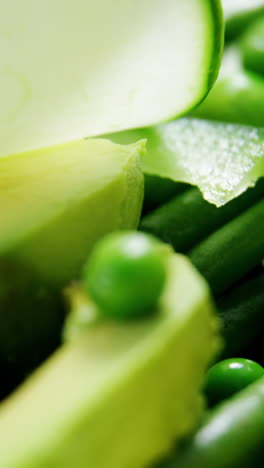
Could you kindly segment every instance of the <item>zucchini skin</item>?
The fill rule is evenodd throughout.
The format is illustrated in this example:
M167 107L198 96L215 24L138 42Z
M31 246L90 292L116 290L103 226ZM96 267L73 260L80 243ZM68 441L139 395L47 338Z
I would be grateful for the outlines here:
M192 188L177 196L150 213L144 217L141 222L140 229L156 236L163 241L171 244L175 250L182 253L186 253L212 233L253 205L264 195L264 179L260 179L254 188L249 189L241 195L220 208L204 200L200 191L196 188Z
M264 244L263 240L264 226L264 198L261 201L254 205L239 216L218 230L190 251L189 255L191 260L196 267L202 274L208 282L213 292L216 296L221 294L258 265L264 259Z
M225 345L221 357L223 359L237 355L264 332L264 273L261 269L248 278L244 279L234 288L218 299L217 303L218 313L221 319L222 327L222 334Z
M224 402L208 413L201 425L193 436L182 450L168 461L160 465L159 468L250 468L264 465L254 464L259 455L263 457L264 431L264 378L261 378L229 399Z
M224 46L225 27L224 14L221 1L219 0L208 0L211 13L212 35L213 39L212 44L211 58L211 62L210 71L208 79L208 93L216 81L218 76L221 64L222 57ZM219 25L215 27L215 23Z

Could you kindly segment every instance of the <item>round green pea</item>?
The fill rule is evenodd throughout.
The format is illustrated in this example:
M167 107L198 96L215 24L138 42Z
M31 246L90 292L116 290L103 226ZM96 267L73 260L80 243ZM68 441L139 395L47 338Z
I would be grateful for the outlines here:
M83 283L86 290L97 305L102 314L115 319L128 319L141 317L154 312L166 281L166 265L167 251L159 241L150 235L138 232L119 232L108 235L98 242L84 269L83 278Z
M254 361L242 358L231 358L219 362L212 366L207 373L206 380L205 390L208 400L211 405L215 404L233 395L264 375L264 368Z

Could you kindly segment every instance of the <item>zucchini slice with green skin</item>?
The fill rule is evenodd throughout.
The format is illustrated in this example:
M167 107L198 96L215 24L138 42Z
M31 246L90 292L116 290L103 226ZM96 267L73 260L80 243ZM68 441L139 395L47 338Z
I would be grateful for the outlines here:
M0 407L0 466L11 468L40 468L49 467L80 468L141 468L147 466L168 452L176 441L191 431L199 418L202 410L201 389L204 372L219 346L219 341L217 321L208 286L204 280L187 259L179 255L171 254L168 259L168 275L166 285L158 304L156 313L147 319L125 323L106 321L99 321L91 326L79 337L63 347Z
M208 415L204 422L184 448L179 456L171 457L171 461L165 462L158 468L246 468L264 465L255 463L259 451L263 457L264 429L264 378L261 378L249 386L218 406L212 411Z
M263 241L264 227L264 200L261 200L239 216L214 233L190 251L189 255L191 260L196 267L208 281L215 295L221 294L252 269L262 262L264 255L264 245ZM254 236L254 240L252 243L252 236Z
M223 39L223 20L220 0L132 0L121 1L111 0L47 0L37 7L33 0L21 4L21 0L11 0L3 9L0 19L0 123L0 156L70 141L88 136L100 135L125 129L147 126L178 116L193 108L205 97L216 78L220 64Z
M140 169L140 154L144 146L143 142L130 146L115 145L108 141L87 139L40 150L0 158L0 222L2 227L0 231L0 361L13 373L25 374L38 364L59 344L63 317L61 288L70 281L79 276L80 271L96 241L109 232L120 229L135 229L138 223L142 204L143 192L143 175Z
M250 188L244 193L223 206L218 208L204 200L200 191L196 188L192 188L179 195L147 215L141 220L140 229L156 236L165 242L170 243L177 252L185 253L212 233L247 209L264 196L264 179L260 179L254 188Z

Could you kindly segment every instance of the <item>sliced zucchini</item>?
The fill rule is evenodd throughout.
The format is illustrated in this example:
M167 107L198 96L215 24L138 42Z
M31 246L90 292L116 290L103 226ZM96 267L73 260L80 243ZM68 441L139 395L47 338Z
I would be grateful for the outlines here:
M107 0L47 0L43 2L12 0L2 8L0 19L0 155L18 152L128 128L145 126L169 119L187 111L199 103L207 93L217 75L221 54L223 30L222 25L222 12L219 0L129 0L125 1Z

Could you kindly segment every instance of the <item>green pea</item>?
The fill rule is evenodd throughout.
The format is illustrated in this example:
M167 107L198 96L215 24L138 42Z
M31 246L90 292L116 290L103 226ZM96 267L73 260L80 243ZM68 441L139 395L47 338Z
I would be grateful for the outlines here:
M264 16L262 16L251 25L246 31L242 37L241 44L243 60L245 67L252 71L257 73L264 74Z
M251 360L240 358L231 358L219 362L212 366L207 373L205 389L205 392L208 398L209 404L215 404L231 396L235 393L241 390L256 380L264 375L264 370L262 366Z
M86 290L97 305L102 314L117 319L137 318L148 314L155 310L157 302L162 292L166 278L166 268L167 248L152 236L137 232L112 233L98 243L84 269L83 282Z

